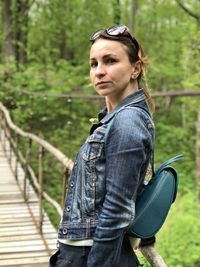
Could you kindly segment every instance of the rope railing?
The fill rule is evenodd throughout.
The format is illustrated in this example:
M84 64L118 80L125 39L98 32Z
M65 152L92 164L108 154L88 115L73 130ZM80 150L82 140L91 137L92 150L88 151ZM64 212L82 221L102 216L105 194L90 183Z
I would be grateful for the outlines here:
M22 164L21 165L24 171L24 178L22 191L23 191L24 200L28 202L27 189L27 180L28 174L31 178L34 186L37 192L39 199L39 213L38 226L42 234L43 214L43 200L45 199L48 203L54 207L60 216L62 215L62 206L64 202L65 192L68 176L72 169L73 161L64 155L63 153L46 141L35 135L31 133L24 131L15 125L12 121L9 112L1 102L0 104L0 132L1 140L2 144L7 156L12 170L15 176L16 180L18 180L18 164ZM50 153L63 167L63 182L62 203L61 205L57 202L51 197L43 189L43 179L44 171L43 167L45 154L46 152ZM30 156L32 145L34 142L38 147L39 154L37 162L38 166L38 177L35 172L30 164ZM19 145L21 138L25 139L27 144L25 151L21 151ZM14 168L12 165L13 157L15 159Z
M16 93L16 92L20 94L26 95L30 97L43 97L48 98L46 97L55 98L64 98L72 100L73 99L77 99L96 100L104 100L104 97L101 96L97 94L91 95L84 94L80 93L79 94L69 93L59 93L41 92L29 90L26 88L14 87L0 80L0 85L7 90L10 90ZM176 97L189 97L200 96L200 90L199 88L193 89L186 89L188 88L180 89L174 89L164 90L163 92L162 88L158 88L158 90L151 93L152 98L167 97L173 98ZM76 91L82 91L82 88L76 88L75 92ZM57 91L59 92L59 87Z
M34 97L46 97L59 98L78 99L98 100L104 100L104 97L101 96L96 94L94 95L77 94L73 94L59 93L61 94L38 92L33 92L22 89L18 89L18 92ZM164 97L185 97L200 96L200 90L198 89L196 90L189 90L165 91L161 91L153 92L152 95L153 98Z

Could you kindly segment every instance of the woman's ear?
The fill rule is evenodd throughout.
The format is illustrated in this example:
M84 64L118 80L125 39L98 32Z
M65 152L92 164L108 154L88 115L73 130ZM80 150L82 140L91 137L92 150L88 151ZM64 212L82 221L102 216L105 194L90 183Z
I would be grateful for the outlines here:
M138 61L137 62L133 64L132 69L132 73L131 78L135 80L140 75L141 71L141 63L142 62Z

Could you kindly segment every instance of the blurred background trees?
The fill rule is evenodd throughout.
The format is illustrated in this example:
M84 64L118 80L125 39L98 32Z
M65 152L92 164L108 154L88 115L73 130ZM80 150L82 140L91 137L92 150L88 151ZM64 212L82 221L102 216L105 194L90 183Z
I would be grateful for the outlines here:
M116 23L126 24L141 43L149 58L148 83L151 92L164 91L187 91L200 89L200 0L194 0L102 0L1 0L0 5L1 14L0 33L0 99L10 110L15 123L27 131L31 131L43 137L61 150L68 156L73 158L77 150L87 135L90 127L89 118L96 117L97 112L104 104L102 99L82 98L95 95L95 91L90 85L88 74L89 69L88 58L90 44L89 39L92 32L98 29L108 27ZM197 194L199 190L195 182L196 172L195 157L196 127L197 115L199 108L200 96L195 97L165 98L156 98L156 105L155 121L156 129L156 148L155 155L156 165L173 156L180 153L184 154L184 161L176 165L180 173L179 182L179 198L174 206L166 223L157 237L159 250L169 266L178 267L195 267L200 266L200 235L199 204L197 200ZM51 183L47 179L46 184L59 184L56 175L51 174ZM59 186L49 189L55 197L59 194Z

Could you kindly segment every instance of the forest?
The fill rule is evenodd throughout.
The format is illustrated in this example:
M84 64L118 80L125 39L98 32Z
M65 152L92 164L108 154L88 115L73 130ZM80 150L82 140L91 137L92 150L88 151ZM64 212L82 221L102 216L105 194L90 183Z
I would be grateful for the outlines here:
M159 93L174 92L179 93L200 91L200 0L192 0L90 0L1 0L0 5L1 14L0 31L0 101L9 109L14 123L26 131L34 133L47 141L59 149L67 156L73 160L78 149L87 136L91 125L90 119L96 117L98 112L104 105L103 99L97 96L89 81L89 64L88 57L90 46L90 35L97 29L106 28L115 24L124 24L128 26L132 34L140 41L149 60L147 79L148 88L152 94ZM157 248L169 267L200 267L200 182L197 178L196 148L197 136L197 120L200 109L200 94L193 96L158 96L154 98L156 107L154 115L156 133L155 166L176 155L183 154L184 160L174 164L179 173L179 180L178 197L170 212L166 222L157 236ZM45 187L51 196L60 202L61 182L56 172L52 172L49 160L45 161ZM47 209L56 227L59 220L47 205ZM147 262L143 266L149 266Z

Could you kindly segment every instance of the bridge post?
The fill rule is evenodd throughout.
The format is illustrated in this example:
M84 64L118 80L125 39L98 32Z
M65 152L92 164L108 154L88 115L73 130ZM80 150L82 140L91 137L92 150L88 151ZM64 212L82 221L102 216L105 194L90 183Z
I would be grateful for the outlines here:
M16 179L17 181L18 179L18 159L19 161L18 157L19 143L19 136L16 132L15 150L15 156L16 154L15 164L14 175Z
M40 233L42 233L43 219L43 207L42 209L43 203L43 172L44 156L44 148L45 147L41 146L39 148L39 161L38 165L39 169L39 178L38 176L39 182L39 229Z
M26 150L25 162L24 171L24 187L23 194L24 200L26 203L28 199L27 192L27 181L28 171L29 161L31 149L32 144L32 140L30 139L28 139L28 142Z
M12 143L11 130L6 123L5 121L5 127L4 131L5 135L5 150L8 160L11 166L12 147Z
M1 115L1 119L0 117L1 123L1 130L0 128L1 132L1 140L3 149L6 153L6 133L5 135L6 122L4 118L2 112Z
M9 151L10 149L9 154L9 162L11 166L12 164L12 141L11 130L9 130Z

